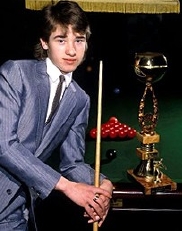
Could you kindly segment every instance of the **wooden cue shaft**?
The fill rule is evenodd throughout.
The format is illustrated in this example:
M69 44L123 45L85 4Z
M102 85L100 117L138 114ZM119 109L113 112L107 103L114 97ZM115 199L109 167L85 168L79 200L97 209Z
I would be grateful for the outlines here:
M95 186L98 187L99 187L99 183L100 167L100 157L101 135L101 124L102 106L102 65L102 61L100 61L99 76L98 96L98 102L97 119L97 128L96 145L95 163Z
M99 72L99 76L98 93L98 104L97 121L97 128L96 145L95 163L95 186L98 187L99 187L99 183L100 167L100 158L101 140L101 125L102 107L102 79L103 65L102 61L100 61ZM98 222L94 222L93 225L93 231L97 231L98 229Z

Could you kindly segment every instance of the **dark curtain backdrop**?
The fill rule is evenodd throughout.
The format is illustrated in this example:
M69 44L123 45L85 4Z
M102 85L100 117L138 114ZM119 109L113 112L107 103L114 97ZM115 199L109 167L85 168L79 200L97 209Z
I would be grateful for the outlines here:
M134 53L139 52L152 51L164 53L168 60L168 71L164 77L155 87L166 92L171 91L181 91L179 84L181 73L182 33L182 21L181 14L133 14L111 13L95 13L87 12L90 22L92 31L87 58L83 65L79 68L75 74L75 78L81 83L90 94L94 92L93 89L97 90L98 72L99 64L99 60L103 59L104 89L104 94L108 95L117 92L121 93L126 91L131 94L136 88L136 86L141 84L137 82L133 70ZM0 26L1 30L0 43L0 64L9 59L33 58L33 48L37 40L37 22L39 15L39 11L26 9L24 0L10 0L1 2Z

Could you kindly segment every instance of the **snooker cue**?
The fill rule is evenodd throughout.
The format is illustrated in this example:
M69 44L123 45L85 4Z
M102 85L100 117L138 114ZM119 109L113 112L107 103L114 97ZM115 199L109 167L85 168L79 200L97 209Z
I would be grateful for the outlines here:
M96 145L95 163L95 186L98 187L99 187L99 183L100 167L100 158L101 134L101 124L102 106L102 76L103 64L101 60L100 62L99 71L99 75L98 92L98 100L97 123L97 128ZM93 231L97 231L98 229L98 222L94 222L93 225Z

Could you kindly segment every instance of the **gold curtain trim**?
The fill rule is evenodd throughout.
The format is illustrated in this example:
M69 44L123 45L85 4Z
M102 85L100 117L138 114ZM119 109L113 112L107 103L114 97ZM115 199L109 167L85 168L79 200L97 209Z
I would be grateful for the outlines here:
M76 1L85 11L92 12L109 12L114 13L112 12L121 13L149 13L153 14L162 13L180 13L180 4L179 0L76 0ZM43 9L41 8L49 3L55 3L59 1L55 0L53 1L49 0L25 0L25 5L27 9L38 10Z

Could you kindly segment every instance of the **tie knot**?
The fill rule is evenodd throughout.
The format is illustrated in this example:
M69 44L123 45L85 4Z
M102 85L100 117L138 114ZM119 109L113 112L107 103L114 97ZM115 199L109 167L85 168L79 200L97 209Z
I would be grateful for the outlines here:
M65 76L64 75L60 75L59 78L61 83L63 83L65 79Z

